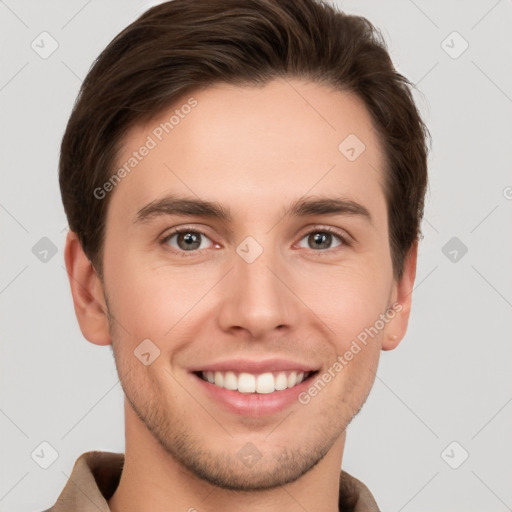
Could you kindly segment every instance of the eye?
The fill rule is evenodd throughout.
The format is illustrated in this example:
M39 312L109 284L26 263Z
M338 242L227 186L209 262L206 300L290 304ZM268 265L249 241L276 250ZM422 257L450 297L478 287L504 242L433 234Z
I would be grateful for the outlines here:
M340 234L326 228L312 230L304 236L299 243L299 247L308 248L316 250L321 250L332 249L339 246L348 244L345 238ZM303 242L305 239L305 246Z
M212 244L211 240L202 232L196 230L186 229L176 229L162 240L162 244L168 245L173 249L180 252L190 252L209 248Z

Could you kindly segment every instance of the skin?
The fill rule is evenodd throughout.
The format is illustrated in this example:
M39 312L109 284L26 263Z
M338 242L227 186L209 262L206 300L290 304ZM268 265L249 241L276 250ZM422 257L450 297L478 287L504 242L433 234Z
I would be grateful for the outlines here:
M410 249L400 280L393 275L384 191L384 161L379 142L364 104L355 95L299 80L275 80L261 87L214 86L193 93L199 104L113 190L107 216L104 252L104 278L101 282L72 231L68 234L65 257L77 316L84 337L96 345L111 344L125 395L126 455L120 485L109 503L114 512L191 510L210 511L236 509L247 511L338 510L339 475L345 440L345 429L364 403L373 383L381 350L395 349L406 332L416 265L416 244ZM276 414L257 418L234 415L209 399L188 371L189 367L237 357L251 359L281 357L310 364L324 372L349 348L352 341L396 301L403 309L307 405L295 404ZM231 222L197 216L162 215L136 223L137 212L146 205L169 194L218 202L231 211ZM283 211L297 198L337 197L354 201L366 208L371 216L343 214L283 216ZM142 145L157 125L168 119L174 108L129 131L118 160L120 166ZM206 233L198 250L187 252L175 237L162 244L161 238L177 226ZM348 134L356 134L367 149L352 163L337 148ZM236 253L236 247L249 235L261 245L263 253L250 265ZM159 348L161 356L145 367L132 352L147 337ZM263 456L253 467L245 467L236 453L250 441ZM323 233L322 228L331 228L346 238L346 244L335 236L320 250L310 240L309 233Z

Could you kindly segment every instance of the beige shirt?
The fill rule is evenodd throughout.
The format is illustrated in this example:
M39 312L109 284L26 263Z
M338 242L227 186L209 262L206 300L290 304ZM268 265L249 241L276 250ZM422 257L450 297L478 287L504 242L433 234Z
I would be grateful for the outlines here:
M114 493L119 483L124 461L124 454L97 451L83 453L76 461L73 470L67 483L54 506L45 512L110 512L107 501ZM379 512L379 509L372 495L366 486L361 482L342 470L340 476L339 512Z

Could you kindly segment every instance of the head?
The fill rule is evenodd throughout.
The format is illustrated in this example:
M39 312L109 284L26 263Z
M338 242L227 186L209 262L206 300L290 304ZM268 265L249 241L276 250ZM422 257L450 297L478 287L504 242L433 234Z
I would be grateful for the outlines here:
M175 0L150 9L114 39L97 60L84 81L62 141L59 182L70 228L65 255L77 316L84 336L91 342L112 347L128 405L127 420L152 436L164 450L196 476L230 489L262 489L295 480L319 462L337 442L371 390L380 351L396 347L406 331L415 272L416 252L426 184L427 132L412 99L409 82L395 70L380 35L367 20L338 12L332 7L309 0L195 0ZM265 368L276 358L311 372L307 381L282 393L297 392L296 400L284 409L239 415L218 400L201 378L203 369L222 368L248 361ZM245 465L239 452L254 445L262 458L253 467Z

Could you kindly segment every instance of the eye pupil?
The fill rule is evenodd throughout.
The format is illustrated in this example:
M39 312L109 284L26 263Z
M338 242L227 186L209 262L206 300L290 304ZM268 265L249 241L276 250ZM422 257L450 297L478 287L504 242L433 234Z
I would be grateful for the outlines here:
M315 248L329 248L331 244L332 239L332 235L328 233L323 233L319 232L311 235L310 236L310 241L312 241Z

